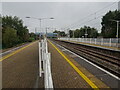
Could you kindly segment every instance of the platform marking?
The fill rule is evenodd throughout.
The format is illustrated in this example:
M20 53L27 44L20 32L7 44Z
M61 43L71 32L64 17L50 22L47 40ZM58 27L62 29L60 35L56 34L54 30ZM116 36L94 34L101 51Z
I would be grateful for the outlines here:
M87 77L73 64L60 50L51 42L48 40L51 45L61 54L61 56L65 57L64 58L74 69L87 83L93 88L96 90L99 90L99 88Z
M23 44L25 45L19 46L10 50L6 51L2 53L0 53L0 55L1 55L12 52L13 51L25 46L26 45L28 44Z
M120 78L113 74L100 67L93 63L82 57L71 51L57 44L59 47L63 48L67 51L82 59L90 64L104 72L117 79L118 80L120 80Z
M19 49L7 55L2 57L1 59L0 57L0 61L2 61L12 56L17 53L30 46L36 42L32 42L34 43L30 43L30 44Z

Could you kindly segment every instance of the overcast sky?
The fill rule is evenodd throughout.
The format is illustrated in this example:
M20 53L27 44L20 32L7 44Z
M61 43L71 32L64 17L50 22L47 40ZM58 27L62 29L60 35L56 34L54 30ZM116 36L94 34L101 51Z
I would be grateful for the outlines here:
M38 18L48 18L52 17L56 18L54 20L50 20L46 19L47 20L42 20L42 32L43 30L44 32L46 27L50 27L49 31L52 31L52 28L55 28L61 30L66 30L67 28L74 29L79 28L85 25L90 25L88 26L96 27L99 31L100 32L101 27L100 23L101 21L101 17L110 10L114 10L118 9L118 3L116 2L6 2L2 3L2 15L8 15L17 16L21 18L24 22L24 25L28 26L28 27L31 33L35 31L35 28L37 28L37 32L39 32L39 20L31 19L24 18L27 16Z

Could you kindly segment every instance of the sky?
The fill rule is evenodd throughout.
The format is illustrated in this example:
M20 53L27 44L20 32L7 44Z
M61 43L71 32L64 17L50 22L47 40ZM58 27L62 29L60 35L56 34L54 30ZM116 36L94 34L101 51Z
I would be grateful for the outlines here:
M118 9L118 3L116 2L2 2L2 15L4 16L6 15L17 16L21 19L23 20L25 26L26 24L27 28L28 26L29 32L35 32L35 28L37 32L45 32L46 27L48 28L48 32L51 32L55 30L62 30L67 31L67 29L71 29L73 30L84 26L85 25L97 28L98 32L102 31L101 30L101 20L102 16L104 16L109 10L113 10L111 11ZM38 19L33 19L33 18L48 18L47 19L43 19L41 23L41 31L40 28L40 23ZM28 16L30 17L34 17L32 18L25 18ZM49 19L50 18L52 17L54 18L53 20Z

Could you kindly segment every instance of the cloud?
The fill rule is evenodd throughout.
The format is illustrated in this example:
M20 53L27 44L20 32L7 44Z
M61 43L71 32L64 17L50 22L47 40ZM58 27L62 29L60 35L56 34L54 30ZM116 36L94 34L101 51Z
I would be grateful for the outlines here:
M26 25L30 28L30 32L33 31L35 31L31 28L39 27L39 20L29 19L24 18L27 16L39 18L46 18L53 17L56 19L52 20L43 20L42 23L42 28L50 27L52 28L56 28L60 29L65 27L70 28L72 26L73 28L72 29L76 28L80 28L82 26L86 25L90 25L99 29L101 28L100 25L100 20L101 17L88 23L87 21L88 21L97 17L101 15L103 15L110 10L114 10L117 9L117 4L119 3L109 2L6 2L2 3L2 14L4 15L8 15L17 16L23 19L25 25ZM95 13L95 12L99 10L99 12ZM105 8L103 10L103 7L107 7ZM75 24L74 27L73 26L73 24ZM84 23L85 21L87 23ZM82 25L83 22L84 24ZM93 15L90 15L91 14ZM91 16L88 16L89 15ZM86 17L87 16L89 17Z

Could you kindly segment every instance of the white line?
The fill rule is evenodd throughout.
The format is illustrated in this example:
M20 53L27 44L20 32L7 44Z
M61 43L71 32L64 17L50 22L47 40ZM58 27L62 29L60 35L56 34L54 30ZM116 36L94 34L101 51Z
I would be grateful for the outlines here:
M41 62L42 64L41 57L42 59L41 54L41 49L42 51L41 46L41 42L38 42L39 46L39 76L42 77L42 71Z
M57 46L58 46L65 49L65 50L69 52L82 59L90 64L104 72L117 79L120 80L120 78L113 74L98 66L84 58L80 56L69 50L57 44Z
M22 47L26 45L27 44L20 46L12 49L5 52L1 53L0 54L1 55L11 52Z

